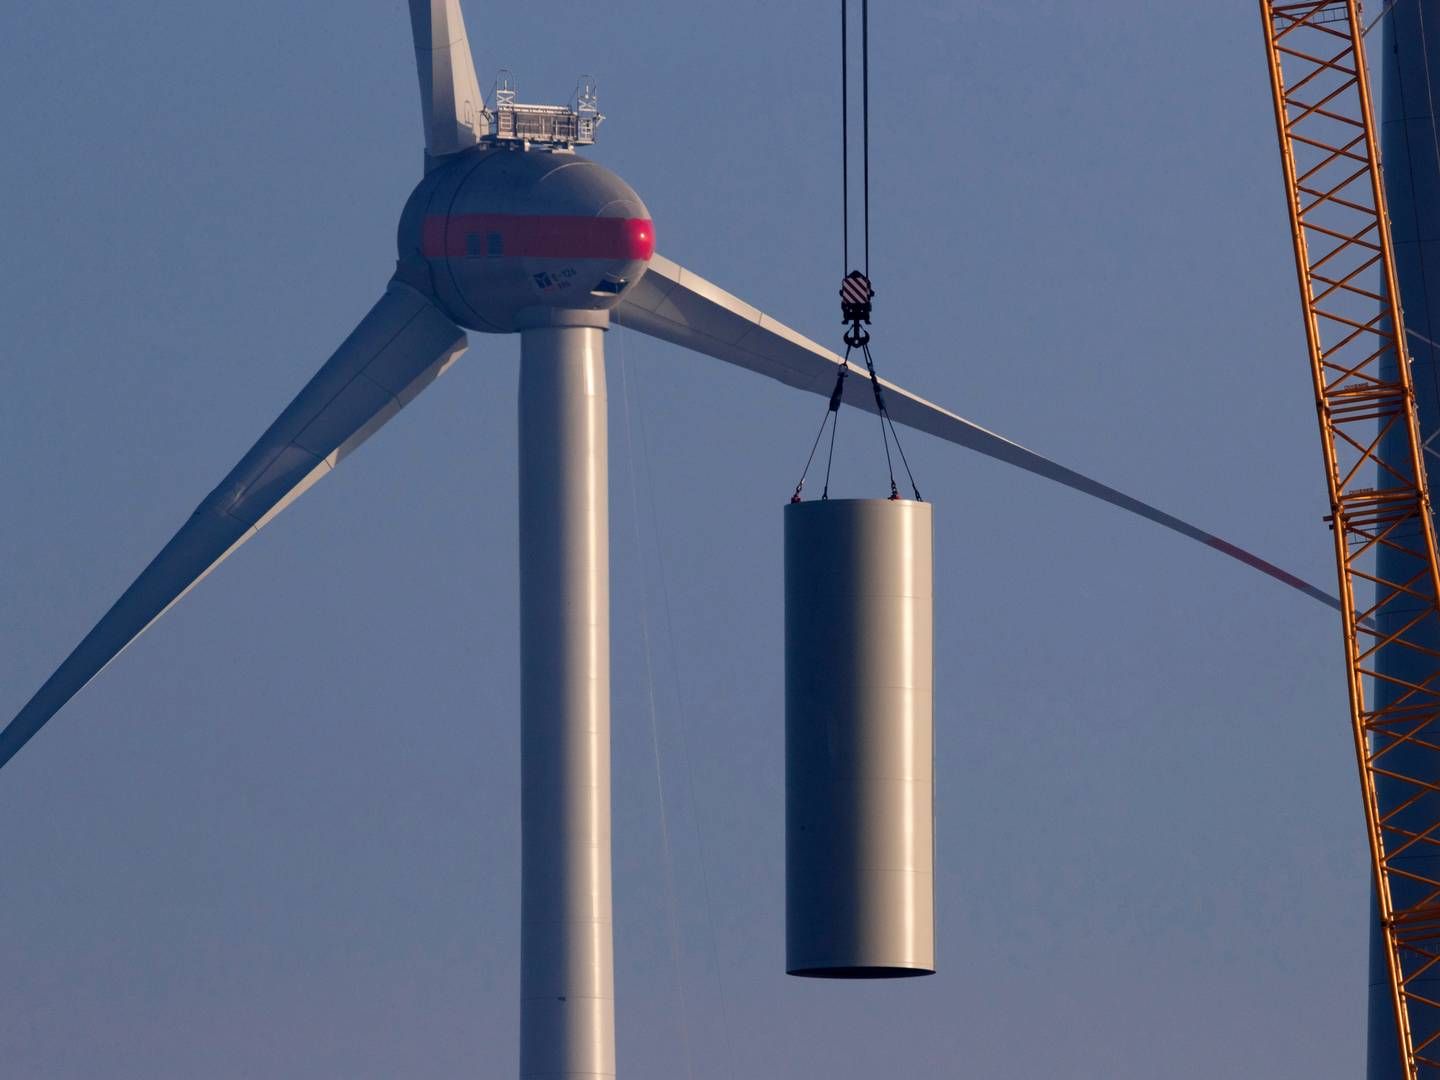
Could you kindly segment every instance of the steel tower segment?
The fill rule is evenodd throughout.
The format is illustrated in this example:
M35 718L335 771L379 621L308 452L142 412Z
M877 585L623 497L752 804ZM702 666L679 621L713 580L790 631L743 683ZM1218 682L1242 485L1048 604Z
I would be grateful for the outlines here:
M1440 746L1440 602L1435 540L1369 90L1357 0L1309 0L1299 3L1260 3L1331 510L1341 600L1352 730L1360 773L1376 899L1404 1077L1440 1077L1440 1003L1428 986L1440 964L1440 861L1428 857L1440 852L1440 788L1432 766Z
M1406 338L1424 466L1433 491L1440 452L1435 433L1440 430L1440 387L1437 383L1436 325L1440 325L1440 297L1429 285L1440 266L1440 147L1436 137L1437 85L1431 76L1431 53L1440 58L1440 5L1433 0L1410 0L1385 9L1380 67L1379 139L1396 274L1407 334ZM1368 1074L1371 1080L1398 1080L1402 1075L1392 1010L1386 946L1378 918L1372 918L1369 994ZM1440 755L1419 744L1398 748L1394 755L1406 771L1440 784ZM1428 657L1417 652L1389 657L1386 672L1406 683L1425 679ZM1413 849L1403 857L1408 869L1440 877L1440 852ZM1426 998L1440 997L1440 971L1437 967L1415 985ZM1413 614L1398 604L1384 623L1393 627ZM1440 651L1440 627L1430 627L1435 632L1421 643ZM1403 556L1396 554L1398 572L1403 572ZM1382 552L1379 557L1387 566L1392 557Z
M604 312L557 312L522 330L519 400L519 548L520 552L522 787L521 1080L613 1078L616 1072L611 863L610 698L607 417L603 350Z

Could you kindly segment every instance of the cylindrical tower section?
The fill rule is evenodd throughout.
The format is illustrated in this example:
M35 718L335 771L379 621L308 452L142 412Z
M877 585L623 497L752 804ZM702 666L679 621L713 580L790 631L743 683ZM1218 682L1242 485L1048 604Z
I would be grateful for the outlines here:
M785 510L786 823L787 973L836 979L925 975L934 972L933 894L932 517L929 504L899 500L826 500L789 504Z
M1381 40L1382 91L1380 140L1385 191L1396 270L1408 339L1404 344L1409 352L1420 436L1426 442L1440 430L1440 350L1432 343L1440 339L1440 164L1435 151L1435 127L1440 106L1440 80L1432 78L1428 56L1440 56L1440 0L1414 0L1387 10ZM1418 648L1380 650L1376 661L1383 678L1374 685L1374 701L1382 707L1409 693L1407 686L1425 683L1433 674L1435 663L1423 649L1440 650L1440 638L1411 626L1422 606L1398 599L1388 603L1375 619L1381 634L1401 633ZM1385 944L1372 895L1368 1075L1371 1080L1401 1080L1405 1073L1400 1056ZM1382 808L1409 804L1388 822L1392 829L1422 831L1440 816L1440 794L1417 796L1414 786L1378 778ZM1392 901L1399 907L1416 903L1428 891L1419 881L1404 877L1405 870L1429 879L1440 875L1440 856L1431 845L1418 843L1395 861L1402 874L1392 876ZM1425 571L1425 564L1405 551L1419 543L1418 529L1387 534L1392 543L1377 545L1377 568L1381 578L1401 582ZM1420 739L1396 746L1385 758L1398 772L1440 783L1440 753L1432 748L1433 740ZM1411 1009L1413 1044L1425 1045L1438 1033L1431 1009ZM1440 1000L1440 971L1432 971L1411 984L1412 993ZM1440 489L1433 442L1423 455L1432 499ZM1387 460L1398 460L1405 433L1397 430L1384 451Z
M607 428L602 328L595 325L541 325L523 330L519 399L522 775L521 1080L596 1080L615 1076L611 867Z

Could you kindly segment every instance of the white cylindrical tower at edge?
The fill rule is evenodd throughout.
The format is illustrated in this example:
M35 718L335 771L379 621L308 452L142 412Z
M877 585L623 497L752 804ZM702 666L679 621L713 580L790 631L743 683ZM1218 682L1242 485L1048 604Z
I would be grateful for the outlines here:
M786 793L787 973L814 977L869 978L922 975L934 972L933 889L932 518L930 505L916 500L824 500L787 505L785 517Z
M523 330L519 401L522 756L521 1080L600 1080L615 1076L610 797L610 730L607 431L603 338L604 312L550 312Z

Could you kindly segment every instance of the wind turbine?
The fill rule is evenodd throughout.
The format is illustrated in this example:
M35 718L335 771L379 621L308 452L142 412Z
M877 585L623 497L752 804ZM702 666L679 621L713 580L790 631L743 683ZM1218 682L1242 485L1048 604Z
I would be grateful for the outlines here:
M642 200L619 177L573 153L593 136L594 110L582 99L574 110L485 101L480 93L457 0L410 2L425 128L426 172L402 212L396 273L370 313L0 736L1 766L78 691L173 603L438 377L465 350L468 330L521 335L520 436L524 871L522 1076L614 1075L613 986L610 952L607 525L604 330L613 322L824 396L832 389L839 357L674 262L654 254L654 230ZM1330 597L1228 542L1039 455L887 383L893 419L1095 496L1235 557L1324 602ZM873 412L863 370L846 381L845 403Z

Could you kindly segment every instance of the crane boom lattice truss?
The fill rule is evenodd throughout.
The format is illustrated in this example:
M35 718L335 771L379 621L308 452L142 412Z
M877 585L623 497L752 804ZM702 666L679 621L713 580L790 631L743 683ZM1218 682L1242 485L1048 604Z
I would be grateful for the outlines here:
M1440 775L1423 765L1440 749L1440 654L1430 647L1440 614L1435 541L1382 183L1363 45L1363 26L1355 0L1313 0L1287 4L1260 0L1332 514L1354 735L1404 1069L1410 1080L1440 1076L1440 1002L1419 992L1420 982L1440 976L1440 883L1429 857L1440 853ZM1428 672L1418 679L1396 678L1396 670Z

